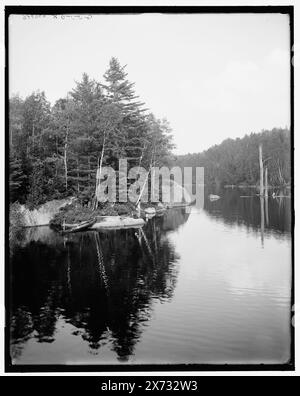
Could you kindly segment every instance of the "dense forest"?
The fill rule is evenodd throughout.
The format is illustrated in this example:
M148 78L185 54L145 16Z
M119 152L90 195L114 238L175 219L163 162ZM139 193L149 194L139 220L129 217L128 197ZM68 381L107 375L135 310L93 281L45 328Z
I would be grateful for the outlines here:
M290 129L277 129L275 128L269 131L265 130L260 133L252 133L241 138L224 140L221 144L216 145L201 153L189 154L177 156L173 164L182 167L205 167L205 183L209 184L228 185L257 185L259 181L259 169L258 150L259 144L262 144L264 167L268 167L268 174L269 184L273 186L284 186L289 184L291 180L291 163Z
M47 100L44 92L34 92L24 100L16 95L9 99L9 138L10 154L9 158L10 190L10 202L18 201L34 207L49 200L74 195L81 199L90 199L95 196L96 173L99 166L111 166L117 171L119 158L128 158L128 169L133 166L142 166L147 170L151 165L159 166L166 163L173 147L171 131L167 121L158 119L148 110L135 93L134 84L127 79L126 66L121 66L116 57L112 59L101 83L92 79L84 73L82 79L66 97L60 99L52 106Z

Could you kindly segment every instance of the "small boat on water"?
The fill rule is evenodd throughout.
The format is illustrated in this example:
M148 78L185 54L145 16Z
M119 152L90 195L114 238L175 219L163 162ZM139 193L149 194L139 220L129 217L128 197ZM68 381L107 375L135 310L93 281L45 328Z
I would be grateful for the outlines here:
M144 211L147 215L155 215L156 211L157 210L153 207L147 207L149 208L145 208Z
M62 233L66 234L67 233L71 233L81 231L83 231L94 225L96 221L96 219L91 219L93 220L90 220L75 224L63 224L63 228Z
M209 197L210 201L215 201L221 198L220 197L220 196L212 194L210 194Z

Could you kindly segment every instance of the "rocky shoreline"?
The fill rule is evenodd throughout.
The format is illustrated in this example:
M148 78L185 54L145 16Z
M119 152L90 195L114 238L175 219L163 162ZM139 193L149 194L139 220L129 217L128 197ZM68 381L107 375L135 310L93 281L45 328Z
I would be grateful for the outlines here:
M134 228L143 226L147 220L155 216L160 216L164 214L166 210L173 207L175 205L158 203L142 203L138 209L133 203L107 203L95 210L89 207L81 206L73 196L65 199L49 201L37 208L30 210L24 205L14 204L13 210L10 210L10 224L13 229L25 228L43 226L49 226L54 229L64 231L67 229L72 233L72 228L80 230L80 226L90 222L93 223L84 229L92 230L103 229Z

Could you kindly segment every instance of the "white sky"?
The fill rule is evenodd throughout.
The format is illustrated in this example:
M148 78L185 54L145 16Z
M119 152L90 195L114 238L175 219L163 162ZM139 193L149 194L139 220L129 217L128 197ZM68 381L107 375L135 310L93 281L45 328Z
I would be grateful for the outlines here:
M51 103L67 94L75 85L75 80L80 80L83 72L100 81L111 57L116 56L122 65L127 64L128 79L136 84L136 92L157 117L167 117L173 130L177 153L199 152L227 138L241 137L248 133L275 127L290 126L289 35L289 16L277 14L223 14L171 15L145 14L141 15L93 15L91 19L77 20L51 16L29 19L14 15L10 17L9 48L10 94L18 93L24 98L35 90L44 90Z

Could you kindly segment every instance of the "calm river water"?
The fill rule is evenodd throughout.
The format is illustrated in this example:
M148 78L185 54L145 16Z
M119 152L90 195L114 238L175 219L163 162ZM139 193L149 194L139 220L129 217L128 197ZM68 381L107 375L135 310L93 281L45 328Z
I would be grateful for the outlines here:
M118 230L106 232L88 232L62 236L47 227L34 228L27 231L18 243L11 245L11 356L14 364L54 364L197 363L286 363L290 356L291 234L290 198L269 198L267 202L259 197L243 198L239 196L254 193L240 190L222 190L220 200L212 202L206 196L204 208L172 209L163 216L152 219L140 230Z

